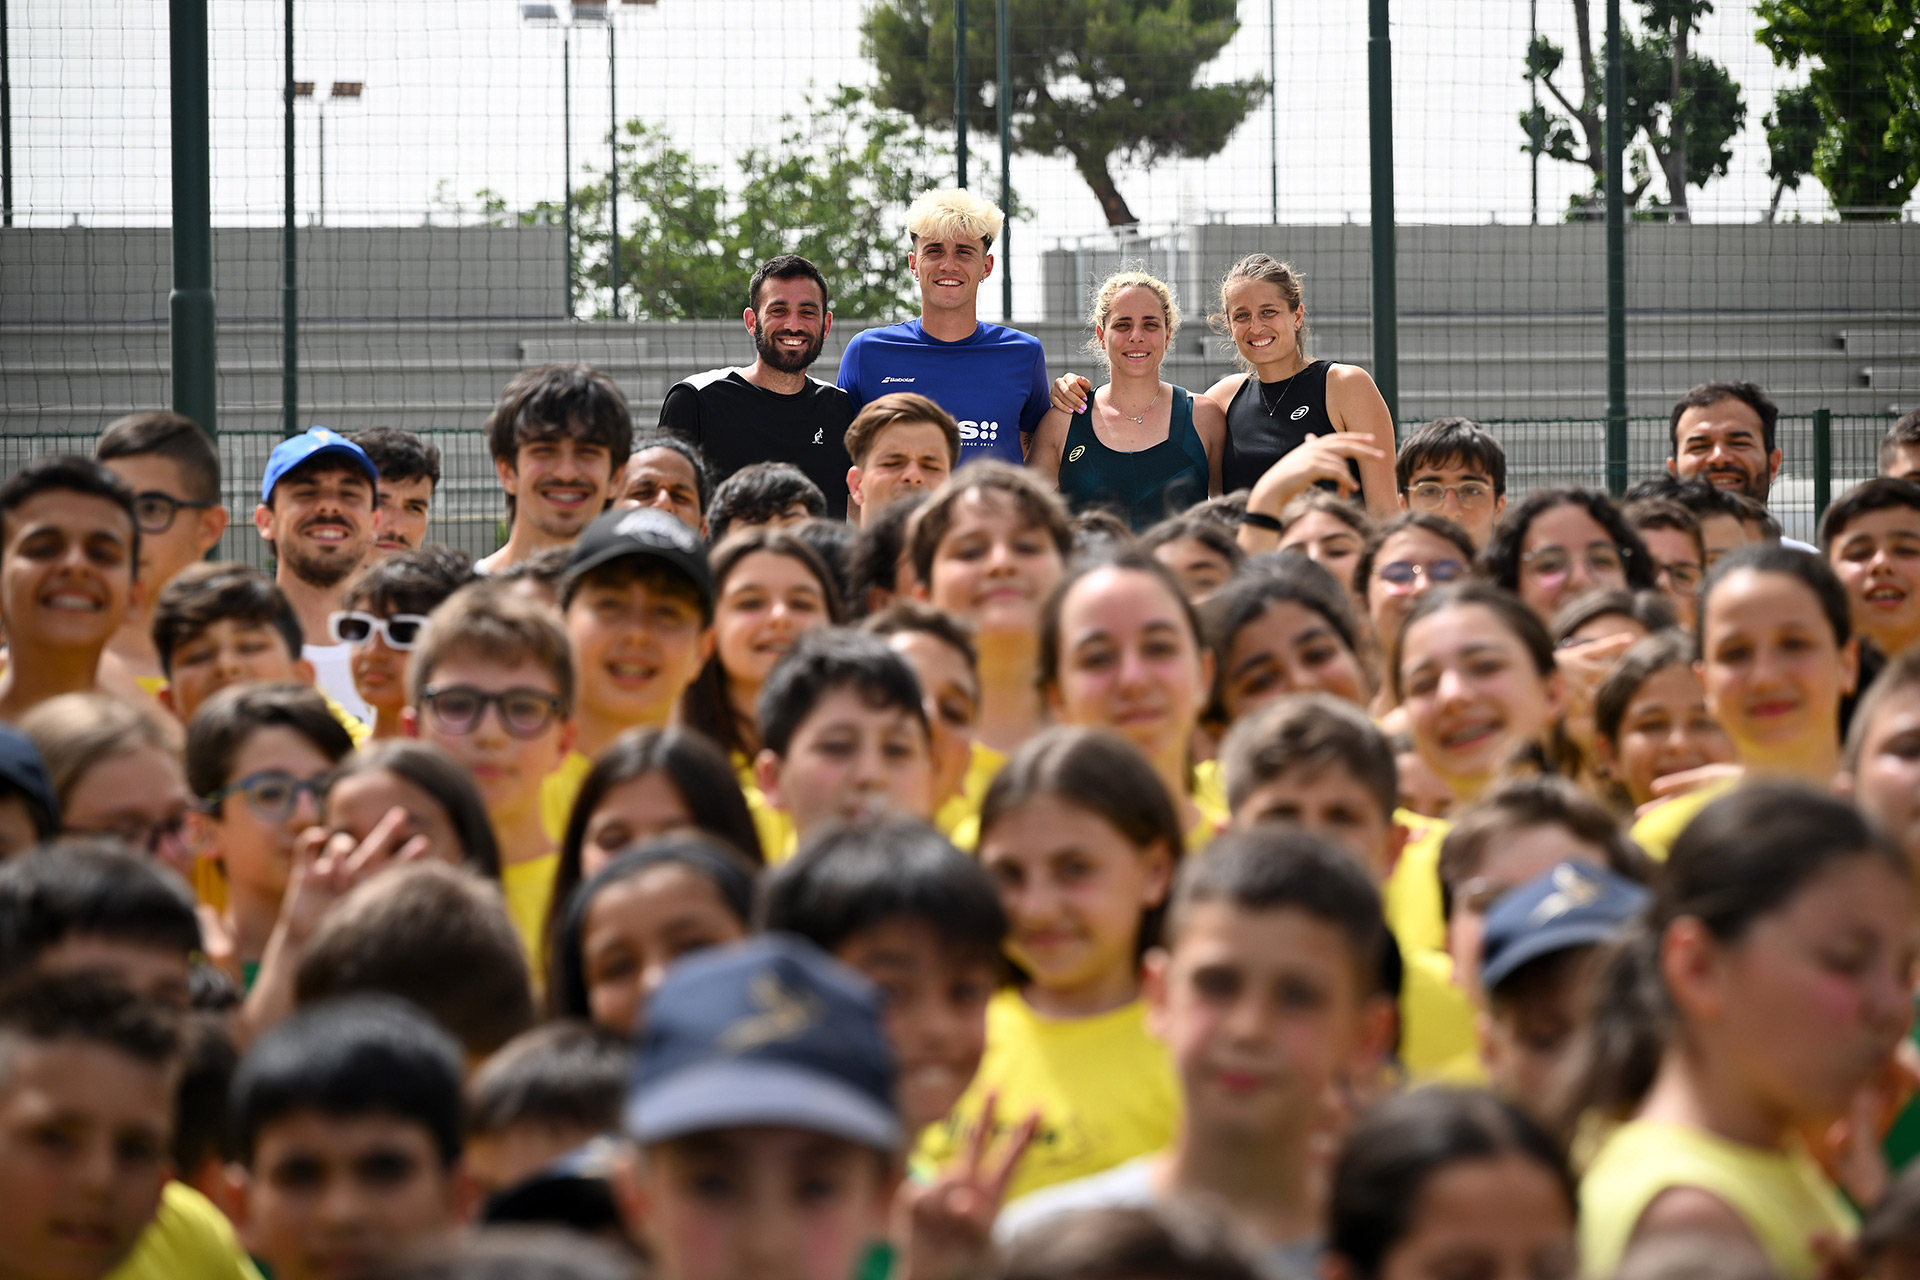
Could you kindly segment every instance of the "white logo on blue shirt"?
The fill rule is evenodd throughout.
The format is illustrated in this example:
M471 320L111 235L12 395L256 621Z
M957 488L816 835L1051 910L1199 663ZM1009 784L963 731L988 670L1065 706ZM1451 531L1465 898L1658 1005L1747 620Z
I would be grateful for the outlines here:
M881 378L881 385L892 383L911 384L915 382L915 378L909 377L894 377L890 376Z

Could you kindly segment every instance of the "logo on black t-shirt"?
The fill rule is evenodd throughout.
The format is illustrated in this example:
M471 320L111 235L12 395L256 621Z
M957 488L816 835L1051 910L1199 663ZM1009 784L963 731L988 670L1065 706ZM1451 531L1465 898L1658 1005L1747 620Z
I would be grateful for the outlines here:
M1083 445L1078 445L1068 455L1067 460L1069 463L1077 461L1085 453L1086 447Z
M1290 419L1296 421L1304 417L1309 411L1309 406L1300 406L1293 411L1290 415Z
M811 442L812 444L817 445L823 444L824 428L818 428Z

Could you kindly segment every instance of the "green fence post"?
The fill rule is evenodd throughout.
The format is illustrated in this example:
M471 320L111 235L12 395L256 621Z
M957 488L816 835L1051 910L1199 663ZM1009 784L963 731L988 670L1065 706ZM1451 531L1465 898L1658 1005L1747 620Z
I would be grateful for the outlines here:
M282 435L289 438L300 433L298 406L299 371L298 352L298 296L296 203L296 134L294 48L295 43L294 0L285 0L284 81L284 148L282 326L282 385L283 407Z
M1605 463L1608 491L1617 499L1625 493L1628 477L1627 387L1625 309L1626 305L1623 166L1625 97L1621 31L1620 0L1607 0L1606 19L1605 130L1605 201L1607 364Z
M1005 214L999 252L1002 286L1003 323L1012 324L1013 292L1010 249L1012 195L1011 191L1010 70L1010 20L1008 0L997 0L996 41L997 80L996 103L1000 151L1000 203Z
M174 409L196 422L211 435L217 430L216 337L210 214L209 57L206 0L170 0L172 189L172 288L169 298L172 398Z
M1389 0L1371 0L1368 44L1371 181L1371 242L1373 375L1397 430L1398 416L1397 300L1391 93L1391 49L1389 27Z
M1830 503L1832 491L1832 458L1831 409L1823 407L1815 410L1812 418L1814 519L1816 528Z

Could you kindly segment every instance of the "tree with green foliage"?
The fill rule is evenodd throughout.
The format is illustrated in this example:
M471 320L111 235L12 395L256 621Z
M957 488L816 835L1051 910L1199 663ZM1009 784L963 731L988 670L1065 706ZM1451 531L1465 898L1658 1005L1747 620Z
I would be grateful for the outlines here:
M1197 84L1199 74L1238 32L1237 0L1009 0L1009 86L997 84L995 5L976 2L969 13L967 111L969 127L987 137L997 136L998 94L1007 92L1012 147L1022 154L1067 156L1096 198L1110 227L1137 224L1113 170L1119 162L1151 167L1164 158L1214 156L1272 89L1265 76L1215 84ZM933 129L955 120L955 20L953 0L876 0L862 22L863 47L878 69L877 100Z
M1731 142L1745 122L1746 108L1740 89L1724 66L1696 52L1691 43L1704 17L1713 11L1712 0L1639 0L1643 30L1638 34L1622 30L1622 51L1625 106L1622 120L1631 173L1625 196L1628 207L1638 206L1658 170L1667 194L1665 203L1652 202L1650 210L1678 222L1690 219L1688 187L1701 187L1728 172L1732 156ZM1545 35L1537 35L1529 51L1524 76L1546 90L1561 110L1544 106L1521 113L1520 124L1529 141L1521 149L1589 168L1593 175L1592 193L1574 197L1574 212L1584 216L1604 197L1606 158L1604 139L1604 54L1593 41L1591 0L1572 0L1580 96L1577 102L1554 79L1566 67L1566 51Z
M1920 0L1757 0L1758 38L1779 64L1796 69L1805 61L1809 74L1807 89L1822 126L1814 147L1811 168L1843 218L1871 217L1896 218L1920 179L1920 74L1914 66L1920 47Z
M1775 185L1765 220L1774 222L1785 190L1797 190L1801 181L1812 173L1816 149L1825 129L1811 85L1779 92L1776 96L1774 109L1763 118L1769 153L1768 173Z
M821 102L809 95L805 117L783 116L781 136L773 146L751 148L738 162L745 177L734 222L745 260L753 265L784 252L800 253L821 266L834 289L832 304L838 314L866 319L895 319L917 312L918 298L905 267L904 211L935 175L952 171L952 151L943 143L936 143L903 114L878 109L863 90L841 86ZM743 282L736 282L735 311L743 304Z
M864 90L842 86L820 100L809 91L805 116L783 115L781 137L771 146L753 146L737 159L735 181L676 145L663 128L633 119L622 125L619 152L622 287L620 313L640 320L737 318L744 306L746 284L757 264L782 253L801 253L820 265L834 291L832 307L847 318L889 320L911 314L918 302L905 267L904 211L932 176L951 171L952 152L899 113L882 110ZM606 171L587 167L591 179L574 189L574 288L591 316L611 315ZM477 192L479 214L491 224L560 224L562 206L547 200L516 211L495 191ZM462 215L466 208L441 197L441 206Z

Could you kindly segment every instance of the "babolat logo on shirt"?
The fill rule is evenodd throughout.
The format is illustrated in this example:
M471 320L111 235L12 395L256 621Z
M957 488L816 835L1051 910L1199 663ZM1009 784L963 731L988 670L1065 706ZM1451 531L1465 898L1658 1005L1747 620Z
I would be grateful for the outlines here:
M893 383L910 384L914 383L915 379L911 377L898 377L888 376L881 379L882 385Z
M1305 416L1309 411L1309 406L1300 406L1293 411L1290 415L1290 419L1297 421Z
M961 442L993 443L996 439L1000 424L996 421L982 422L963 419L957 422Z
M1067 461L1071 463L1078 460L1085 452L1085 445L1078 445L1068 454Z

